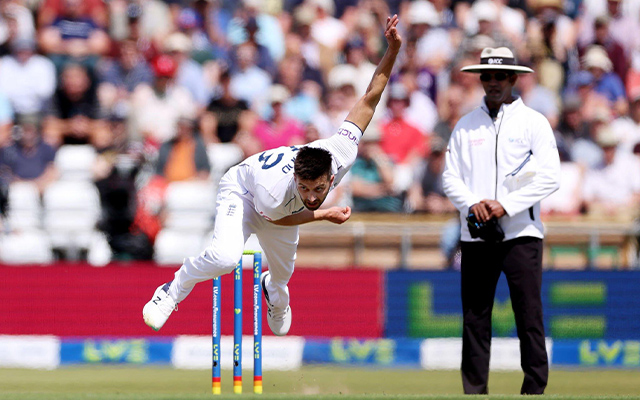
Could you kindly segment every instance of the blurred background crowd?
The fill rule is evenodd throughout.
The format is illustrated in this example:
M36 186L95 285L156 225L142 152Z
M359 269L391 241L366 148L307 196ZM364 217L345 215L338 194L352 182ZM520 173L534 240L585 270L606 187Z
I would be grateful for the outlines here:
M520 64L531 66L537 73L519 76L516 89L526 104L545 115L555 131L562 162L562 188L543 203L543 214L571 217L585 215L628 222L635 218L640 190L640 8L640 2L633 0L413 0L0 0L0 170L4 239L0 258L7 262L89 258L99 263L109 259L152 259L162 247L188 235L203 237L213 224L216 182L230 166L255 153L279 146L304 144L333 134L357 99L362 95L386 46L382 30L387 16L398 12L404 44L389 85L360 146L359 156L349 175L327 201L327 205L348 204L357 212L456 214L443 192L441 181L447 142L458 119L480 104L484 92L476 75L461 73L460 67L478 62L482 48L506 46L514 51ZM39 248L56 250L50 255L37 256Z

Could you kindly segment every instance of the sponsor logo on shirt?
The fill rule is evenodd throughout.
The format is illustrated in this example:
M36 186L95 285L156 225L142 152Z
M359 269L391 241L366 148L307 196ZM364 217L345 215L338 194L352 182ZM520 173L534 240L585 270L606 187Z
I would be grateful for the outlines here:
M350 140L356 144L358 144L358 140L356 135L352 132L344 128L339 128L337 132L338 135L341 135L346 137Z
M469 140L469 144L473 147L480 146L485 143L485 138L480 138L476 139L473 139Z

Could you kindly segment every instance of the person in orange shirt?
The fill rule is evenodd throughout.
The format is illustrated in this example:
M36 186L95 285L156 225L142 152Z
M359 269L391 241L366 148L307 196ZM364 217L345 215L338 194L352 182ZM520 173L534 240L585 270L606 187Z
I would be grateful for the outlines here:
M194 133L195 120L181 116L177 123L176 137L162 144L159 152L159 156L156 171L157 175L163 176L168 182L198 179L206 179L209 177L210 165L207 155L205 146L200 136Z

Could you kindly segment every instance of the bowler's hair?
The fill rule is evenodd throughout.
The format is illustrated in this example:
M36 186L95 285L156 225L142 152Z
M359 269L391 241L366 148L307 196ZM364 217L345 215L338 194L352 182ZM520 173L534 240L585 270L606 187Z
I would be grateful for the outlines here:
M294 163L294 171L295 175L304 180L316 180L325 174L329 179L331 175L332 157L331 153L324 149L305 146L299 150Z

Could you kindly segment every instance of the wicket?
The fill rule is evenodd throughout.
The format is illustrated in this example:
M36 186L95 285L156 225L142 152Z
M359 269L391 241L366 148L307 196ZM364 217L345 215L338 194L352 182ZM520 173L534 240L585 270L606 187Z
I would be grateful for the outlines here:
M243 255L253 255L253 328L254 342L253 346L254 374L253 387L256 394L262 394L262 289L260 279L262 271L262 253L258 251L244 251ZM242 257L234 269L234 337L233 360L233 391L237 394L242 394ZM213 315L212 394L221 394L221 376L220 353L221 326L220 317L220 294L221 290L220 277L213 279Z

